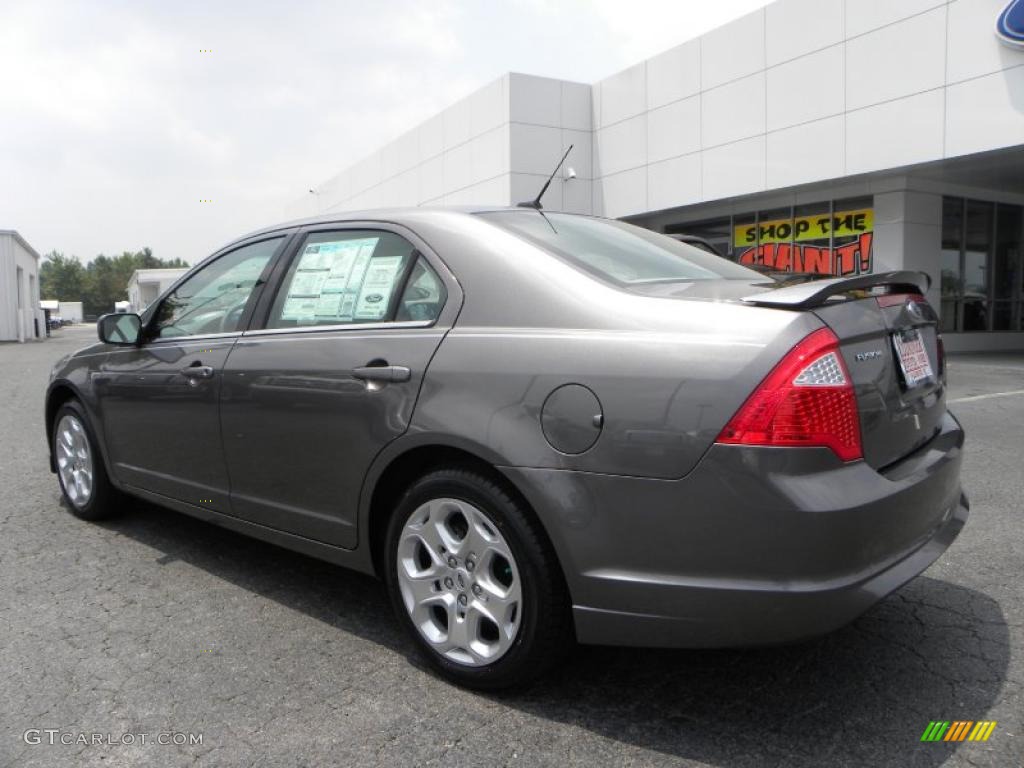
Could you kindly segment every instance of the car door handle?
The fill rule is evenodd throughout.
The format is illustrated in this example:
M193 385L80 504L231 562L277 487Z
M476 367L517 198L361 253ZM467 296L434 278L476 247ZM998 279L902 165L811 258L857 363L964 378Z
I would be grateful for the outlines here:
M383 366L364 366L354 368L352 374L356 378L368 381L383 382L405 382L410 380L411 376L411 371L408 367L387 365Z
M214 369L211 366L193 365L181 369L181 374L187 378L192 379L208 379L213 377L214 373Z

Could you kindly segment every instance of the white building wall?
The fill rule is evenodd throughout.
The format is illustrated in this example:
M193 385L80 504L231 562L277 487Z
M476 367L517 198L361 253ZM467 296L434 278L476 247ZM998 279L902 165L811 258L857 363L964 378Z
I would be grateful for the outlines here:
M335 210L354 210L391 206L486 204L504 205L535 196L567 145L576 145L567 163L577 170L577 180L553 182L543 202L551 207L583 212L591 212L591 112L590 85L511 73L478 90L317 187L288 207L289 216L305 216Z
M39 306L39 255L23 245L16 232L0 232L0 341L24 341L36 338L45 338L45 317Z
M619 217L913 164L1019 144L1024 138L1024 54L999 43L991 29L1006 0L782 0L594 84L595 213Z
M409 206L433 204L457 204L463 201L505 203L509 200L511 167L509 157L510 75L506 75L466 97L315 188L314 193L294 202L288 209L291 215L308 215L335 210L353 210L387 206Z

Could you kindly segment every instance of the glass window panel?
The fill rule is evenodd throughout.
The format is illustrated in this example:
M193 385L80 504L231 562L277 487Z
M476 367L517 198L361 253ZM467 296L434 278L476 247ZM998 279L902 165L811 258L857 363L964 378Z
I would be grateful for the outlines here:
M989 203L969 200L966 206L965 233L965 247L962 278L964 298L968 300L988 298L988 262L992 244L993 204ZM969 306L965 302L964 330L983 330L972 326L968 319Z
M439 277L421 255L413 268L400 301L396 315L397 321L432 321L438 318L447 297L446 288Z
M834 210L837 212L841 211L858 210L873 207L873 195L864 195L848 198L836 199L834 205Z
M941 292L944 300L948 297L955 297L962 295L962 278L960 268L960 249L943 249L941 253Z
M799 205L794 208L794 217L827 217L830 213L830 205L829 200L815 203ZM798 234L802 234L805 238L813 233L807 232L803 232Z
M966 219L965 232L966 250L989 252L991 245L993 230L993 203L968 200L966 206Z
M968 297L963 303L963 331L984 331L988 330L988 321L989 303L985 300Z
M394 233L369 230L345 230L341 231L310 233L290 266L274 303L267 328L383 322L390 318L396 294L415 250L411 243Z
M995 299L1021 299L1021 292L1024 285L1024 269L1022 269L1022 252L1024 248L1024 207L1000 204L997 209L996 222L996 238L994 258L993 291Z
M183 282L160 303L153 328L154 335L162 338L238 331L246 306L265 267L280 244L281 237L247 245L219 257Z
M1019 330L1018 304L1014 302L1004 301L998 301L993 303L993 325L992 330L999 331Z
M793 232L792 209L787 207L772 209L760 211L758 215L758 238L759 244L768 243L788 242L792 240Z
M479 213L481 218L518 236L581 269L616 283L687 280L706 280L722 278L757 279L757 274L720 257L660 234L623 222L557 213L542 215L524 210Z
M732 241L731 220L728 216L716 219L673 225L666 228L667 233L692 235L700 237L708 241L716 250L718 254L727 255L732 254Z
M754 214L742 214L734 217L731 255L734 260L740 260L744 253L752 248L756 249L757 239L756 218Z
M821 202L797 206L794 211L795 236L792 271L797 272L832 273L833 269L831 226L831 205L829 201Z
M940 328L941 332L958 331L958 316L959 302L953 299L948 299L944 297L941 301L940 314Z
M963 228L963 198L956 198L944 197L943 202L942 233L942 248L954 250L959 252L962 244Z
M954 299L961 296L963 291L961 264L961 253L963 234L963 216L964 202L962 198L945 197L943 201L942 234L942 249L940 257L940 283L942 299L941 305L942 329L949 331L957 330L956 316L959 304Z
M987 272L988 252L967 250L964 255L963 294L966 298L987 298Z
M793 263L791 246L794 236L794 222L792 214L792 208L788 206L760 211L758 215L758 261L770 269L782 272L792 271Z

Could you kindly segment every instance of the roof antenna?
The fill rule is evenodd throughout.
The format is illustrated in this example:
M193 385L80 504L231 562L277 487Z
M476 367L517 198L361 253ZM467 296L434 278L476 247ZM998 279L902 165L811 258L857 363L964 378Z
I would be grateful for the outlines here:
M570 145L566 151L535 199L531 201L518 202L517 207L531 208L540 211L542 208L541 199L546 192L551 182L562 166L564 162L574 145Z

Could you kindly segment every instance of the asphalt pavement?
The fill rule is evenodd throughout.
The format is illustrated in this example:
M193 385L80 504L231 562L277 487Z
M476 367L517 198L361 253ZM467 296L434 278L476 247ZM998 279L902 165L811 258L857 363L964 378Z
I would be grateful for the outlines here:
M45 343L0 344L0 766L473 766L939 766L1022 766L1024 750L1024 355L959 355L949 365L951 407L969 432L963 478L973 508L965 531L938 563L848 627L811 643L769 649L696 652L581 647L560 673L524 692L487 696L460 690L435 677L414 657L377 581L141 502L117 520L97 525L79 521L62 506L56 479L47 468L42 399L50 367L58 358L95 338L92 327L65 328ZM921 734L934 720L994 720L998 723L987 743L921 743Z

